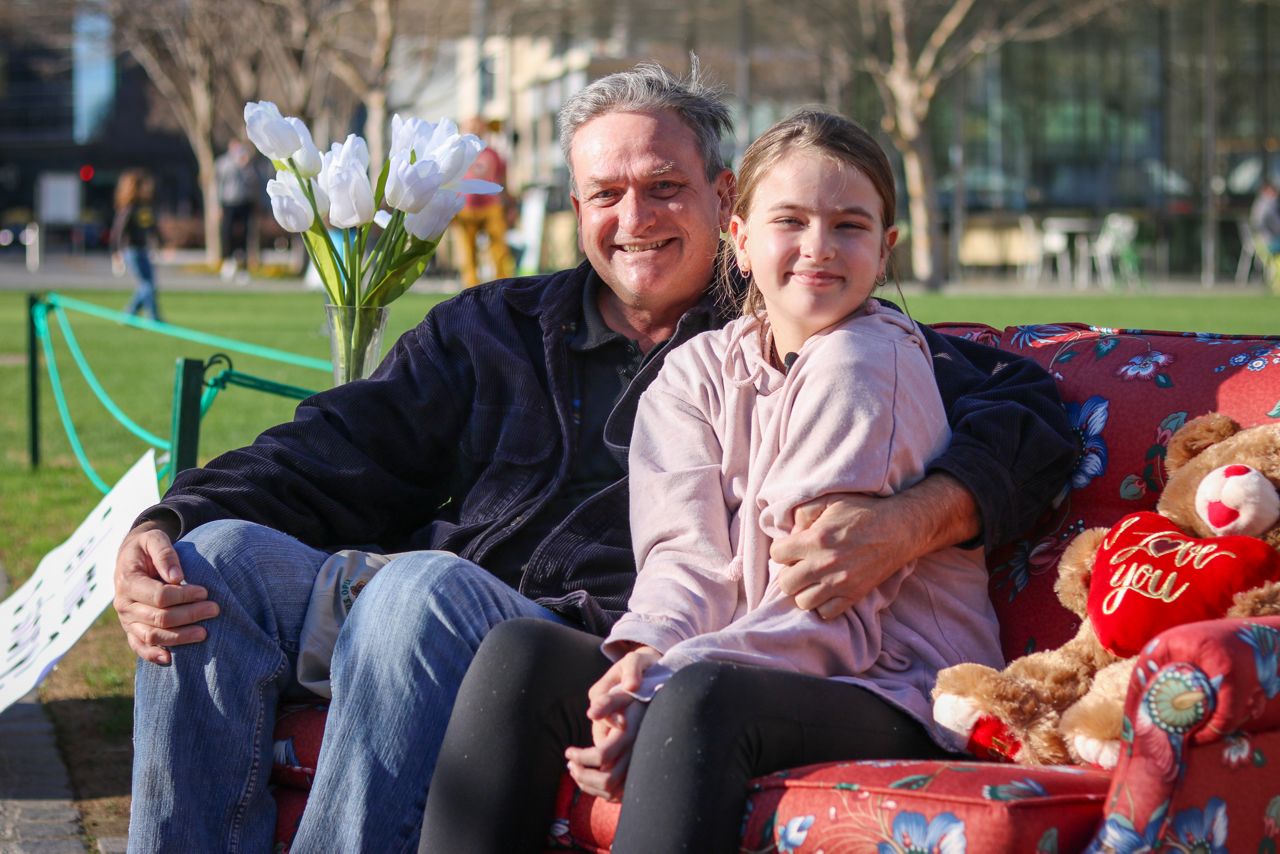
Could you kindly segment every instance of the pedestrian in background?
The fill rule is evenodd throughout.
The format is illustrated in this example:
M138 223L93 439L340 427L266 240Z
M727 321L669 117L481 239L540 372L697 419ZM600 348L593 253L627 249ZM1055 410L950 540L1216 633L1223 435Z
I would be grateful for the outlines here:
M1265 179L1251 207L1250 216L1250 226L1255 243L1255 250L1263 263L1264 277L1273 292L1280 295L1280 221L1280 194L1275 183Z
M233 279L243 284L248 282L249 243L253 232L253 219L264 184L253 161L253 152L242 140L231 140L226 152L215 161L218 196L222 211L221 230L223 261L221 271L222 278L229 281Z
M115 193L115 214L111 234L111 247L114 257L121 258L136 280L136 288L124 312L137 315L144 310L152 320L159 321L155 276L149 250L156 237L155 218L153 207L154 182L150 175L140 169L129 169L120 176Z
M479 283L477 264L477 240L482 231L487 235L490 255L494 267L493 278L502 279L514 276L514 262L506 241L508 197L505 190L500 194L466 195L463 209L458 213L452 224L457 240L463 287L473 287ZM465 176L506 185L506 163L499 153L488 145L477 157ZM489 128L484 119L477 117L468 121L465 130L484 139Z

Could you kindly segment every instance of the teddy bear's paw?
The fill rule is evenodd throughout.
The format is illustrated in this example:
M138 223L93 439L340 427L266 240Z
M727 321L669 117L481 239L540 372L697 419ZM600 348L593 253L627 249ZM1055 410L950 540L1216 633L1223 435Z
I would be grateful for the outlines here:
M1081 734L1072 735L1072 746L1076 755L1084 762L1109 771L1117 765L1120 756L1121 744L1119 740L1104 740Z
M935 697L933 710L935 719L942 727L967 739L974 729L979 718L984 713L968 698L954 694L944 693Z

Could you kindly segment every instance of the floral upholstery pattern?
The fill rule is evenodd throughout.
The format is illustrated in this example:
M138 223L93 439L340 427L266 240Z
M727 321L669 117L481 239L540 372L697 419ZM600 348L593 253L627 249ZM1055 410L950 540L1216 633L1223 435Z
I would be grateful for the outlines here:
M1153 509L1164 483L1163 459L1171 434L1189 419L1210 411L1222 412L1246 427L1280 418L1280 337L1227 336L1091 327L1076 323L1010 327L1001 334L998 346L1037 362L1053 375L1080 442L1080 455L1069 484L1058 502L1028 535L990 557L992 600L999 618L1006 658L1060 645L1074 634L1079 621L1059 604L1052 590L1061 553L1078 532L1090 527L1108 527L1129 513Z
M948 852L1146 852L1154 850L1278 852L1280 844L1280 618L1199 622L1166 631L1143 648L1126 701L1125 745L1115 773L1064 767L1035 768L977 762L846 762L789 770L754 781L743 820L743 852ZM1007 658L1064 643L1077 630L1076 618L1060 606L1053 591L1057 563L1066 544L1085 527L1109 526L1127 513L1152 509L1164 482L1163 459L1169 438L1186 420L1208 411L1221 411L1246 426L1280 419L1280 337L1223 336L1054 324L997 329L979 324L945 324L934 328L1031 357L1053 374L1080 441L1076 470L1056 503L1026 536L990 556L991 594L1000 622ZM275 770L279 850L287 850L309 787L323 727L323 706L290 709L277 723ZM620 807L584 795L564 778L547 848L607 853Z
M1078 851L1091 839L1110 780L1107 773L1071 767L1031 768L976 762L871 761L820 765L780 773L758 780L753 786L744 817L743 850L807 853L819 851L933 852Z

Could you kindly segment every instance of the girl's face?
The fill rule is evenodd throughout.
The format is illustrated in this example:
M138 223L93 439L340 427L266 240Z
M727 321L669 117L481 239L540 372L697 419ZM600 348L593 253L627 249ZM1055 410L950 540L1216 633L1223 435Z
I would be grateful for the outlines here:
M752 206L745 220L735 214L729 225L739 267L752 274L764 300L779 356L798 350L807 338L843 320L865 303L885 269L889 252L899 236L896 226L885 231L881 224L882 200L871 182L860 170L819 151L805 150L785 154L757 183Z

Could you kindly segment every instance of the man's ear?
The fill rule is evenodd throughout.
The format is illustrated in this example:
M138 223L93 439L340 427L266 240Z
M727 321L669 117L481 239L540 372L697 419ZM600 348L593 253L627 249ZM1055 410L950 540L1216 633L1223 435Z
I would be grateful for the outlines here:
M576 238L579 252L585 255L585 249L582 243L582 236L580 200L575 193L571 192L570 197L571 204L575 215L576 225Z
M722 232L728 228L730 218L736 198L736 178L731 170L726 168L717 176L714 187L720 201L719 206L719 224Z

